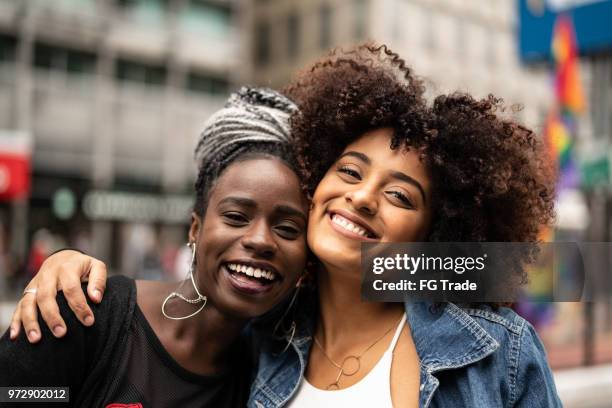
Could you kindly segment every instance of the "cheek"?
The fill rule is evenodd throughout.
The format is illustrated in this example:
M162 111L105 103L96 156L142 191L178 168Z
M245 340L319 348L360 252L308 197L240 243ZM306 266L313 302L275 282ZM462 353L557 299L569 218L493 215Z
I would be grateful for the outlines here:
M319 183L314 193L313 198L313 204L321 204L321 202L326 200L330 198L336 192L338 192L340 187L335 179L335 174L330 170Z
M426 214L422 212L411 212L392 210L388 212L386 218L387 222L386 223L387 226L383 240L389 242L417 242L425 239L429 227Z
M286 260L286 265L289 272L293 280L297 280L299 276L302 272L305 266L306 262L307 253L306 248L306 240L307 239L303 238L287 244L282 248L282 251Z
M201 233L199 238L200 242L206 242L206 245L199 245L207 255L213 257L219 253L222 252L232 245L241 235L239 229L229 227L221 222L216 220L206 224L201 230Z

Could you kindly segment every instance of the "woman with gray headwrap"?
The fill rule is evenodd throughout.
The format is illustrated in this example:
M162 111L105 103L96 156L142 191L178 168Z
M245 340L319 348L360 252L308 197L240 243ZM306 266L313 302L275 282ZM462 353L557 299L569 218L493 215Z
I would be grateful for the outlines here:
M12 341L5 334L0 343L0 386L46 386L69 387L69 406L162 406L167 407L192 406L236 407L246 405L251 378L251 358L240 334L250 318L264 314L283 299L294 288L306 262L305 238L307 206L292 150L288 119L297 107L281 94L268 89L243 88L230 97L224 108L218 111L206 122L195 152L197 165L196 198L188 240L192 253L189 274L181 284L150 281L135 281L122 276L109 279L104 301L92 306L97 322L92 328L83 327L69 310L62 292L58 296L58 302L69 331L67 336L58 339L45 332L37 348L29 346L23 334Z

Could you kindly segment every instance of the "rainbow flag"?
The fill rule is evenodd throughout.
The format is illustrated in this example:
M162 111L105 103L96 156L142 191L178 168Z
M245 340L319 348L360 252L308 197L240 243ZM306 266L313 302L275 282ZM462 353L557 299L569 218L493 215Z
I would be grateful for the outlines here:
M556 19L551 46L555 64L555 101L548 115L545 128L545 138L551 155L558 168L558 189L578 187L580 177L573 154L573 147L576 131L576 119L585 109L585 101L579 75L577 45L572 21L570 16L561 14Z
M579 76L577 48L575 33L571 17L567 15L560 14L557 18L554 29L552 44L552 52L556 66L556 75L555 82L556 98L562 110L575 115L582 113L585 108L584 96Z

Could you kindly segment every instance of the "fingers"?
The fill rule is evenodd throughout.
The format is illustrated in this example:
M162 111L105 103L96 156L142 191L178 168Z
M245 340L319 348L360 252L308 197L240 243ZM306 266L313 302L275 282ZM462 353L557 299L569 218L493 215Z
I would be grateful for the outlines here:
M20 310L22 321L27 338L30 343L36 343L41 340L40 327L38 323L36 300L36 295L31 293L26 293L19 302L18 306L18 310Z
M10 324L9 336L11 340L15 340L19 334L20 332L22 322L19 304L18 305L12 316Z
M97 260L91 260L91 267L87 289L90 299L96 303L100 303L101 301L106 287L107 273L106 265L102 262Z
M57 291L55 283L51 284L40 281L36 297L36 301L40 310L41 316L51 330L55 337L62 337L66 332L66 325L60 314L58 305L56 299Z
M93 314L87 303L85 295L81 287L81 282L79 276L73 274L63 273L59 272L59 279L62 290L69 306L75 314L81 323L87 326L91 326L94 322Z

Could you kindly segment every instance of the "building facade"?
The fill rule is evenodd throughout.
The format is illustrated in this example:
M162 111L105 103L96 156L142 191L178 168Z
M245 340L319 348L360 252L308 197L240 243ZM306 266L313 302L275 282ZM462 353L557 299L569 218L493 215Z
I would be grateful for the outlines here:
M79 245L105 260L114 268L125 268L126 243L154 234L154 242L185 242L185 227L189 221L192 186L195 174L193 150L200 128L211 112L221 107L234 83L241 82L238 57L242 54L237 20L240 2L224 0L0 0L0 130L30 133L33 144L31 197L27 200L0 203L0 225L8 251L13 255L12 266L27 265L27 254L36 231L44 227L64 245ZM137 204L140 211L126 211L126 202Z
M307 65L331 47L345 46L367 40L388 44L394 51L398 52L425 82L430 96L453 91L466 91L476 96L485 96L490 93L503 98L511 114L536 130L541 127L552 98L552 87L549 80L549 69L543 66L527 67L521 65L517 49L517 8L515 0L476 1L444 0L254 0L249 2L248 23L251 34L249 41L252 53L250 71L255 82L279 87L288 81L296 70Z

